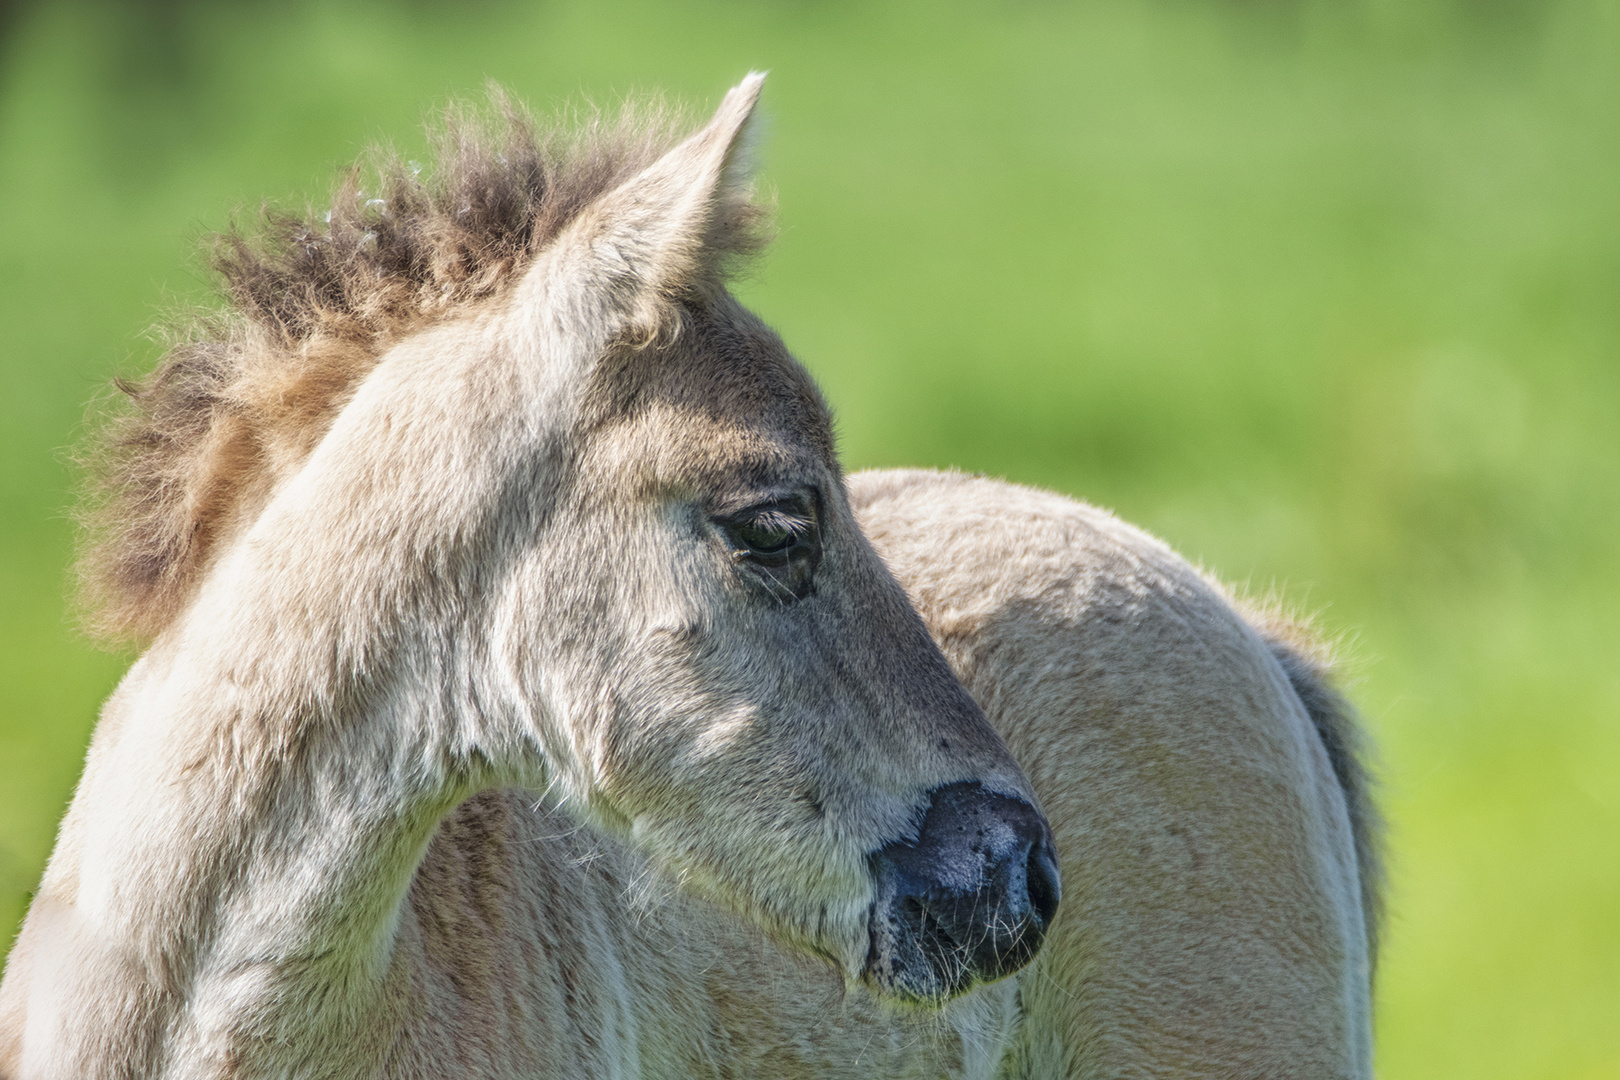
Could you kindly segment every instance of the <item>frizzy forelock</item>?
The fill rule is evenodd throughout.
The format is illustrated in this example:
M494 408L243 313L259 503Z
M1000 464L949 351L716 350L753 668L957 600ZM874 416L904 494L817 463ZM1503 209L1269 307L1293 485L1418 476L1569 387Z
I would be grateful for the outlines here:
M209 261L225 303L222 311L182 314L171 320L166 351L152 374L123 381L78 457L86 477L81 505L80 604L87 630L108 641L150 640L182 608L221 542L256 515L273 490L313 448L359 383L391 345L427 324L463 314L498 297L530 258L593 202L654 161L691 128L682 114L656 99L627 105L612 113L587 108L544 128L499 88L491 86L489 108L451 105L431 131L433 153L425 166L380 149L345 172L327 210L292 213L265 206L248 229L235 228L209 239ZM732 205L708 239L720 273L763 246L765 214L758 202Z

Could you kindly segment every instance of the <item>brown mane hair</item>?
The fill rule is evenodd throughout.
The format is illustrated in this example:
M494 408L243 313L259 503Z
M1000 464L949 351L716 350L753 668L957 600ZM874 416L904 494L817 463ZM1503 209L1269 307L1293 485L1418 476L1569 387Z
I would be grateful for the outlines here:
M654 102L540 131L526 111L492 86L493 114L452 105L436 132L427 169L382 150L347 171L326 212L295 214L264 208L252 229L213 236L209 261L227 303L223 312L185 317L156 369L144 380L115 382L123 398L80 455L88 477L79 517L85 528L78 566L85 625L104 640L150 639L169 623L189 598L220 542L254 519L274 490L318 443L360 382L391 344L430 323L456 316L499 296L531 257L591 203L657 159L687 130L681 114ZM756 203L743 202L718 223L711 240L722 264L758 249L762 214Z

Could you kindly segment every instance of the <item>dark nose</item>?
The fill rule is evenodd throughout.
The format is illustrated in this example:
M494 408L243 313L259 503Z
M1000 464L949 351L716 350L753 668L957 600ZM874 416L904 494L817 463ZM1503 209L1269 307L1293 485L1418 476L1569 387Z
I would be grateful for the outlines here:
M882 989L903 998L939 1002L967 989L976 982L996 980L1014 972L1033 958L1056 912L1062 889L1050 828L1042 815L1026 801L988 791L978 782L962 782L935 789L916 841L891 843L868 858L877 892L870 918L871 942L866 975Z

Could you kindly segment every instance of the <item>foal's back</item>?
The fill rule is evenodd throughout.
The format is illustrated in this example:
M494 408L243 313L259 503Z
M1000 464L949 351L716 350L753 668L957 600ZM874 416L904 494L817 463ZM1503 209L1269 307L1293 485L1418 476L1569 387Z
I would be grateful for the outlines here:
M902 471L855 474L848 487L862 527L904 586L955 670L1004 737L1035 786L1056 835L1064 877L1064 901L1043 953L1018 978L1023 1027L1003 1068L1011 1076L1358 1076L1370 1074L1370 937L1359 879L1376 875L1370 836L1362 846L1367 865L1359 869L1352 817L1370 829L1364 791L1341 785L1318 725L1348 753L1344 716L1312 717L1289 678L1309 679L1280 643L1264 641L1210 582L1160 543L1104 512L1052 494L958 474Z

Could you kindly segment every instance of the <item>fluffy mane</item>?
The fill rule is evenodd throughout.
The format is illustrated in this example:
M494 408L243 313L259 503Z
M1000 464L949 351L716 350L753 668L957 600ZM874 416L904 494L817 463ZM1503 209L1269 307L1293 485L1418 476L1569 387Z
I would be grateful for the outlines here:
M432 136L434 153L427 168L380 150L345 173L327 211L293 214L266 208L251 229L213 236L209 261L226 303L224 310L176 319L164 357L147 379L115 382L122 395L81 456L88 478L79 516L85 528L78 565L85 622L93 634L115 641L149 639L174 618L224 539L255 518L273 491L317 444L359 383L392 344L430 323L455 317L499 297L521 268L587 206L653 162L691 128L680 114L654 102L543 131L499 89L492 89L493 115L454 105ZM763 212L745 197L727 208L710 238L716 273L761 245Z

